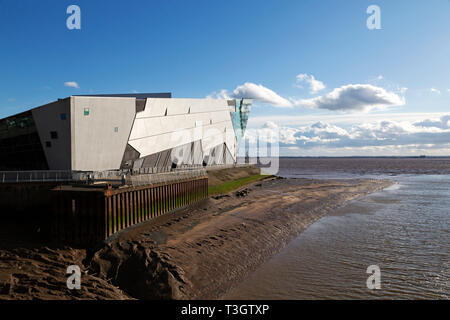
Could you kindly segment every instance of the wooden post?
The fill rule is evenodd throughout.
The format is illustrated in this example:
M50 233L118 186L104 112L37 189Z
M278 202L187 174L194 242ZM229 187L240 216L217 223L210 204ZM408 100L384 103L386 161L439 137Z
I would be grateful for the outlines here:
M194 180L195 190L195 194L194 192L195 197L195 201L199 200L198 199L198 184L199 180L197 179Z
M126 197L126 201L127 215L127 222L126 227L132 226L131 225L131 197L130 192L126 191L125 193Z
M154 187L152 186L148 189L149 205L149 218L153 218L154 212L154 196L153 191L154 193Z
M132 203L133 209L132 207L133 224L137 224L139 220L139 212L138 203L137 201L138 195L137 191L133 191L132 193L133 199Z
M109 231L112 235L114 233L113 228L114 223L113 212L113 207L112 196L113 195L104 193L103 196L104 200L104 205L107 209L108 215L108 219L110 223L109 225L108 223L108 230L111 230ZM101 201L97 201L98 204L96 208L103 207ZM97 231L99 227L96 223L96 229ZM99 211L97 208L97 212ZM98 215L97 213L96 217Z
M167 211L167 184L164 184L163 188L164 192L163 196L164 206L164 213L168 212Z
M150 218L150 209L149 205L150 201L149 193L149 189L148 187L144 190L145 204L145 220L151 219Z
M159 216L159 212L160 208L159 203L159 186L157 186L154 188L155 200L155 217Z
M141 199L140 194L141 190L137 190L135 194L136 196L136 202L135 210L137 213L137 223L138 223L142 222L141 211L142 210L141 205Z
M153 195L154 189L155 188L151 187L148 189L149 195L149 218L153 218L154 214L154 197Z
M135 203L136 197L136 193L135 191L131 191L130 194L130 200L131 208L130 213L131 225L137 224L136 223L137 219L136 218L136 207Z
M180 194L180 184L179 180L176 184L177 196L177 207L181 207L181 203L180 199L181 201Z
M169 184L167 185L168 195L167 199L168 201L168 211L172 210L171 209L171 204L172 200L171 202L172 197L171 199L172 195L171 184Z
M148 204L147 196L147 192L148 188L141 190L142 199L143 211L143 221L146 221L148 218L148 209L147 202Z
M160 214L161 216L164 212L165 207L164 202L164 187L162 184L159 188L160 194L159 193L160 199L159 201L161 206Z
M167 211L167 186L165 183L163 186L163 197L164 209L163 213L165 214Z
M117 207L118 205L117 200L117 196L115 193L112 197L112 202L113 220L113 233L117 232Z
M154 190L155 196L155 216L156 218L159 214L160 207L159 204L159 186L157 186L157 188L156 186Z
M123 201L123 209L122 207L123 212L123 216L122 229L124 229L126 227L127 223L127 214L128 210L127 209L126 192L121 193L121 194Z
M162 186L158 186L156 192L157 190L157 216L161 215L162 211Z
M184 206L184 182L183 180L180 184L180 194L181 202L181 206Z
M121 192L123 193L118 194L120 195L120 201L121 205L120 212L120 229L121 231L124 227L125 228L126 221L126 217L125 200L125 193Z
M143 189L140 189L138 192L139 205L140 211L140 222L146 221L145 220L145 213L144 198L144 194Z
M183 190L184 188L183 192L184 194L183 196L184 200L184 204L185 206L188 205L188 183L189 182L185 181L183 183Z
M172 211L175 207L175 193L174 189L175 185L174 183L171 183L170 187L171 191L171 209Z

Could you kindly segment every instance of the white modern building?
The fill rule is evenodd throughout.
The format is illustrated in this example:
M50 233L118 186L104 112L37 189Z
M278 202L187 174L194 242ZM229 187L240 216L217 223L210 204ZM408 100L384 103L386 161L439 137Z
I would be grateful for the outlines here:
M154 94L124 94L71 96L25 112L0 120L0 170L53 170L96 171L128 169L176 167L182 165L206 165L235 163L238 147L245 130L251 103L248 99L232 100L172 98L170 93L158 93Z

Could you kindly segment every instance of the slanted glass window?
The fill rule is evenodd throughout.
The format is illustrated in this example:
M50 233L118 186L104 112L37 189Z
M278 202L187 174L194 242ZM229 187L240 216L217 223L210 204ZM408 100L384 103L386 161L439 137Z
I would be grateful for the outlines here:
M89 108L84 108L84 115L87 116L88 116L90 111Z
M66 113L61 113L60 116L61 120L66 120Z
M51 139L58 139L58 135L56 131L51 131L50 133Z

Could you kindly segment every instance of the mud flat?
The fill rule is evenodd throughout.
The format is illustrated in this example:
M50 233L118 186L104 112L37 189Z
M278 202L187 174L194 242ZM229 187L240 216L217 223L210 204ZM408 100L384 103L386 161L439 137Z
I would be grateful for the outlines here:
M347 180L324 180L271 178L259 181L225 195L211 197L195 206L162 216L119 233L106 243L89 252L84 249L66 247L60 248L35 243L32 239L22 239L20 243L16 233L10 229L10 236L4 234L0 252L0 299L211 299L219 298L277 252L315 221L348 201L379 190L391 185L392 181L363 179ZM66 286L66 267L75 263L82 269L81 290L68 290Z

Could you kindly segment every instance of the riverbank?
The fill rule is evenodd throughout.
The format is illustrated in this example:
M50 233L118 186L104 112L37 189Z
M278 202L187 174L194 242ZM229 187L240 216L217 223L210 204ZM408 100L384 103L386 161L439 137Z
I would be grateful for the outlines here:
M383 180L333 180L285 179L274 178L253 183L235 192L209 198L194 206L163 216L121 232L93 253L83 249L66 247L60 248L39 245L31 239L14 240L12 229L0 248L0 299L210 299L219 298L256 268L276 253L312 223L334 209L351 200L387 187L391 182ZM69 291L66 286L66 267L72 264L78 264L83 272L81 282L82 289Z

